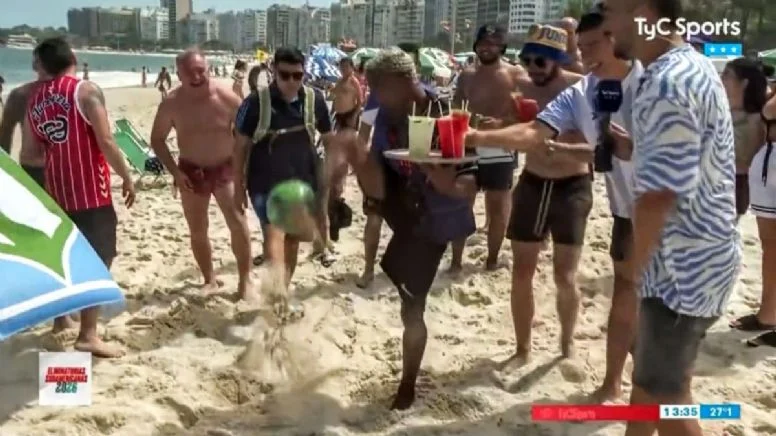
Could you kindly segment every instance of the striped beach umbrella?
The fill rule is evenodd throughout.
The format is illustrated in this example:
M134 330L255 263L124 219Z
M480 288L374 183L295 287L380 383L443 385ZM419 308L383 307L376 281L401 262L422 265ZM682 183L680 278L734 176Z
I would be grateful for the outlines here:
M313 80L317 80L321 79L329 81L337 81L341 76L339 69L330 62L321 57L310 56L306 59L305 66L305 71L309 79Z
M358 66L363 60L368 60L373 58L379 53L379 49L362 47L353 52L348 56L354 61L354 65Z
M114 310L123 306L124 299L121 291L108 270L89 243L69 218L35 181L4 152L0 149L0 186L4 187L0 199L0 306L0 342L14 334L57 317L89 307L108 305Z
M346 53L339 49L328 44L319 44L313 48L310 55L312 57L320 58L324 59L330 63L335 64L342 58L347 56Z

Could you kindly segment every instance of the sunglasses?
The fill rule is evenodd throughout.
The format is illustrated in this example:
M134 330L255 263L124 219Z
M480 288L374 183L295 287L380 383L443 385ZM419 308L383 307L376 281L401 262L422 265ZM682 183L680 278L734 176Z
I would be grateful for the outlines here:
M304 76L303 72L278 71L277 73L280 79L284 81L289 81L293 79L293 80L298 82L302 80Z
M545 68L547 64L546 59L542 57L536 57L520 56L520 60L523 65L527 67L531 66L531 64L535 65L538 68Z

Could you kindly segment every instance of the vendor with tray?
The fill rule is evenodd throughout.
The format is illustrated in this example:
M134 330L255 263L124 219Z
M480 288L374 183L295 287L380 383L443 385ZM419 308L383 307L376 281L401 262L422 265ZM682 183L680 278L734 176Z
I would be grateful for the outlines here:
M379 103L379 111L374 124L371 150L355 143L348 146L348 156L371 208L382 216L393 231L380 265L401 296L401 317L405 330L403 336L403 364L402 379L391 408L408 409L415 399L415 385L427 338L424 314L426 298L434 280L443 255L449 242L472 234L475 230L474 216L468 199L476 193L475 164L470 157L444 158L438 155L434 159L410 157L410 121L421 118L412 113L413 106L422 115L436 118L449 111L447 105L436 99L435 93L419 83L412 57L397 48L380 52L367 66L367 80ZM413 138L429 139L426 151L437 136L430 122L418 123L420 130L413 129Z

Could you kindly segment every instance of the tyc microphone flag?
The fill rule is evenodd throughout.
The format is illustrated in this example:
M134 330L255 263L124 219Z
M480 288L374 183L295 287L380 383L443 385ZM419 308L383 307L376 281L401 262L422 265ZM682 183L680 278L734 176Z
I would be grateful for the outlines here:
M51 198L4 151L0 151L0 255L0 340L40 323L82 309L99 305L110 305L114 307L124 302L123 295L110 273L99 257L73 223Z

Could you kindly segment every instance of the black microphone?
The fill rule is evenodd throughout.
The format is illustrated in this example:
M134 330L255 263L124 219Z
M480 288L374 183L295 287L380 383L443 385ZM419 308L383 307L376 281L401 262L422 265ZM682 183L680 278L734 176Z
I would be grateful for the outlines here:
M598 142L595 149L594 160L594 170L597 172L610 172L613 168L613 163L612 159L615 144L614 139L610 133L611 119L611 115L617 112L622 104L623 96L622 85L620 81L616 80L601 80L596 88L596 94L594 102L595 109L598 121L599 135Z

